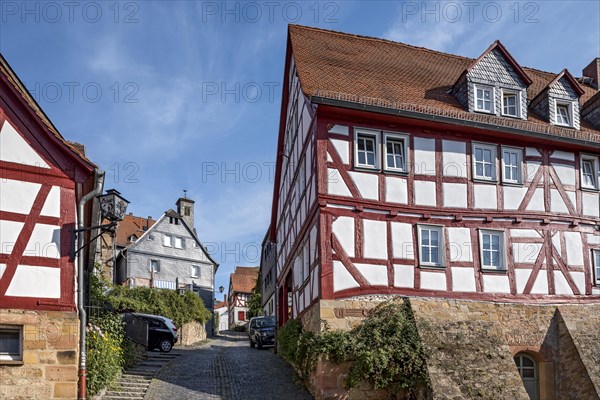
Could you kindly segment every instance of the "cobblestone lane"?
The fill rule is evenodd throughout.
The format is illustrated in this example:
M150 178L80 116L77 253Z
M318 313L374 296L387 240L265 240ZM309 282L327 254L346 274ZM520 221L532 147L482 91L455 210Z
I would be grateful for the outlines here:
M179 350L182 354L161 371L152 383L144 399L156 400L205 399L238 399L251 400L274 399L297 400L312 399L312 397L301 384L295 382L295 376L292 369L269 348L261 350L250 348L246 337L234 334L230 334L213 339L200 349Z

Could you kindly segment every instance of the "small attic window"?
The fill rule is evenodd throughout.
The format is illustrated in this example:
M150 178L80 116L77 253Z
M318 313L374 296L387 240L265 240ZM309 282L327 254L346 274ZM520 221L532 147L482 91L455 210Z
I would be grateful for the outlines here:
M572 108L572 104L564 102L556 102L556 124L566 126L573 127Z
M515 117L519 117L520 99L520 94L517 92L504 89L502 91L502 115L505 116Z
M131 242L135 242L137 240L137 236L136 235L132 235L129 237L129 241Z
M476 85L474 86L475 92L475 111L482 112L490 113L494 113L494 88L490 86Z

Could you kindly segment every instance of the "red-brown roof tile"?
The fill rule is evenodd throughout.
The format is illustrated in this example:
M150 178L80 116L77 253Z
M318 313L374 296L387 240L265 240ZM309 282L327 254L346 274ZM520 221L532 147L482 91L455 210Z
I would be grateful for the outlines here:
M130 214L124 216L123 220L119 222L116 233L116 244L119 246L124 247L131 244L130 237L134 235L139 238L156 222L150 217L147 218L135 216Z
M465 110L449 92L462 73L473 63L474 59L440 52L392 41L295 25L289 25L291 48L296 65L303 93L309 97L319 97L448 117L531 131L547 135L594 142L600 142L600 131L582 120L580 130L571 129L554 126L531 111L526 121L472 113ZM533 99L558 75L530 68L521 68L533 83L528 88L528 99ZM588 85L580 85L584 92L579 103L584 104L598 92Z
M251 293L256 284L257 279L259 272L259 267L241 267L237 266L235 272L230 275L231 291L239 293Z

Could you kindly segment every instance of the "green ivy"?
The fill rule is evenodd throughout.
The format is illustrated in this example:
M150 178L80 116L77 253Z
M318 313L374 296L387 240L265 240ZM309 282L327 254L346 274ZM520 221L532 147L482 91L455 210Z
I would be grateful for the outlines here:
M102 315L91 317L87 327L86 341L87 357L86 363L87 371L86 387L88 395L93 396L116 379L119 375L124 364L124 353L123 349L124 341L124 327L120 316L110 313L103 313Z
M255 285L252 291L252 293L248 302L248 318L250 318L263 315L262 305L261 282L261 276L260 271L256 280Z
M398 393L404 390L428 385L422 346L408 300L404 303L392 302L383 303L376 307L362 323L350 331L325 331L319 334L303 331L300 321L289 320L278 332L278 349L281 356L295 366L302 378L306 379L314 370L319 359L324 357L335 363L350 361L351 365L346 384L349 389L362 381L369 382L376 389L385 389L393 393Z

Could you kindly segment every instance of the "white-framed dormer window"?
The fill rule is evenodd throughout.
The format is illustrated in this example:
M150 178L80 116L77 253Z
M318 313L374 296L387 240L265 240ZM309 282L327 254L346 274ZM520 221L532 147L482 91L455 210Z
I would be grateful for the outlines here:
M520 115L520 92L510 90L506 89L502 89L502 116L519 117Z
M474 179L492 181L497 181L496 166L496 158L497 146L488 144L478 143L473 143L472 148L472 153L473 175Z
M563 102L557 101L555 107L555 114L556 124L559 125L571 127L573 126L573 108L571 102Z
M490 86L478 85L474 85L475 99L475 111L482 112L490 113L494 113L494 88Z
M384 161L385 169L387 170L399 172L408 172L408 136L386 132L384 134Z
M443 228L442 226L428 225L418 225L418 232L420 265L424 266L439 267L444 267L444 247Z
M172 247L172 236L168 235L164 235L163 238L163 245L167 247Z
M183 249L184 241L184 239L180 237L174 237L174 247L178 249Z
M0 364L5 363L20 363L23 359L23 326L17 325L0 325Z
M160 261L158 260L150 260L150 271L155 273L159 273L160 271Z
M522 184L522 168L523 150L520 148L506 147L502 146L502 168L503 172L502 176L502 180L504 183L517 184Z
M505 260L504 231L488 230L479 230L481 265L482 269L493 270L506 270Z
M370 130L360 129L355 129L355 166L362 168L379 169L379 150L380 146L379 139L379 132Z
M593 251L592 249L592 254L594 269L594 281L595 285L600 286L600 249L594 249Z
M192 265L191 268L191 277L194 278L199 278L200 276L200 267L195 265Z
M581 184L582 188L589 189L597 190L599 188L598 183L599 170L598 169L598 157L590 155L581 155Z

